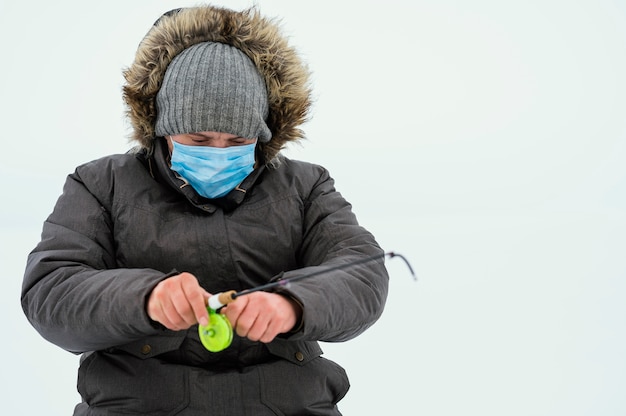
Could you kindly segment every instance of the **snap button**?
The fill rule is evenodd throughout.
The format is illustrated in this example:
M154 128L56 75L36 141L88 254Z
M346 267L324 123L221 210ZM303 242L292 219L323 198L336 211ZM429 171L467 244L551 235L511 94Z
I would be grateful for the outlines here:
M145 355L149 354L151 351L151 346L148 344L144 344L141 349L141 353Z
M304 359L304 354L301 352L299 351L295 353L295 356L296 360L300 361L301 363Z

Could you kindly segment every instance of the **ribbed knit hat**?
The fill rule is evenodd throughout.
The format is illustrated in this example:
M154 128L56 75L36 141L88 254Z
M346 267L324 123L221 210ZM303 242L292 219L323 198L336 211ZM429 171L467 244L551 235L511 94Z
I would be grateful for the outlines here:
M160 136L209 131L228 133L247 138L256 138L262 142L268 142L271 138L271 132L266 123L269 105L265 83L253 62L245 54L235 47L217 42L203 42L192 46L177 55L168 66L161 87L156 96L157 114L155 133Z

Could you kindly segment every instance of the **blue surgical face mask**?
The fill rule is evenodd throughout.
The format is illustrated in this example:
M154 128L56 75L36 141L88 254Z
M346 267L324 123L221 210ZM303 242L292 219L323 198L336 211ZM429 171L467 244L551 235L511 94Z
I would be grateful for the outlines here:
M172 140L173 148L171 159L171 168L189 183L195 189L197 193L207 198L218 198L225 195L241 183L254 170L256 143L244 145L221 148L206 146L194 146L184 145Z

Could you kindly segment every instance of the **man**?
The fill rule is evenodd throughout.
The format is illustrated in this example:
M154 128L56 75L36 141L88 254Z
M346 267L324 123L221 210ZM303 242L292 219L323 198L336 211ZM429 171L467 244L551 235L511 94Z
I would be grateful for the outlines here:
M69 177L54 210L44 224L41 241L28 257L21 300L28 320L48 340L73 353L82 354L77 386L83 400L75 409L74 415L142 414L147 415L340 415L337 405L350 386L342 367L324 358L317 341L339 342L357 337L381 316L389 284L382 251L371 234L359 225L349 203L335 189L329 173L321 166L287 159L279 153L286 143L299 140L303 135L298 126L306 120L310 103L308 71L274 24L253 9L238 12L222 8L205 6L173 10L161 17L140 44L134 63L125 71L124 93L137 144L136 151L102 158L80 166ZM207 300L212 293L250 288L281 278L286 279L379 255L381 260L335 271L270 292L261 291L240 297L219 311L230 322L236 334L226 350L209 352L199 339L198 326L208 324Z

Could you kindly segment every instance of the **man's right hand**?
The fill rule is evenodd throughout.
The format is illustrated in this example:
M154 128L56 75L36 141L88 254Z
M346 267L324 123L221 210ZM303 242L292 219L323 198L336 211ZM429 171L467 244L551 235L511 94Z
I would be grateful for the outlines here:
M207 325L209 318L206 304L210 294L200 286L196 277L190 273L184 272L183 273L170 277L157 284L149 296L147 304L147 312L149 317L153 320L160 323L167 328L175 331L184 330L196 324Z

